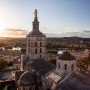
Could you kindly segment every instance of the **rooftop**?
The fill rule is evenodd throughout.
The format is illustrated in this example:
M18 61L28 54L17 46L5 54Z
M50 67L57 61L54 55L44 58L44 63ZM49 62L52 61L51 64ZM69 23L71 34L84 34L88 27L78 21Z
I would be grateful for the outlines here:
M18 83L21 85L25 85L25 86L29 85L33 85L35 82L35 80L33 74L32 75L30 71L27 71L23 73L20 77Z
M60 55L59 55L58 59L63 60L76 60L76 59L72 54L71 56L70 52L66 51L64 52Z
M57 82L63 77L61 77L58 75L52 72L51 72L49 76L48 77L55 82Z
M32 30L27 36L28 37L33 36L37 36L41 37L45 36L43 33L37 30L37 31Z
M69 78L60 84L59 83L58 90L90 90L90 84L89 81L90 83L90 78L88 79L85 77L83 77L77 74L72 74Z
M51 71L51 68L52 70L55 66L48 62L42 59L36 59L38 60L33 60L33 62L29 65L42 76L46 74L50 71Z

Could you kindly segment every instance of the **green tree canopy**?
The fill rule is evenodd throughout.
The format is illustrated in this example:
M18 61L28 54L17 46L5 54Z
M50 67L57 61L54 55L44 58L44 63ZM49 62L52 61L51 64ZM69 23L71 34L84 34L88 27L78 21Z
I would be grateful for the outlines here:
M8 64L8 66L13 66L13 62L11 61L9 61Z
M56 65L56 59L54 58L49 58L48 61L49 62Z
M53 49L51 50L47 50L47 52L53 54L57 54L57 50Z
M79 68L81 69L79 70L88 70L88 66L90 65L90 51L88 55L88 56L79 60L78 59L77 66Z
M22 54L25 54L26 53L26 49L24 48L22 48L21 51Z
M8 64L8 63L7 59L3 58L0 58L0 70L3 71Z
M12 49L12 46L7 46L6 45L5 50Z
M87 69L87 61L84 57L83 59L79 59L77 62L77 67L82 71Z

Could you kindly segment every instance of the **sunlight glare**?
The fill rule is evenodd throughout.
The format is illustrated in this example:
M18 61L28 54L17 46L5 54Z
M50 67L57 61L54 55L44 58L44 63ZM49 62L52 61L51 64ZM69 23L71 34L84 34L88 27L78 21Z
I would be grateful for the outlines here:
M5 26L4 22L0 21L0 32L3 32L5 27Z

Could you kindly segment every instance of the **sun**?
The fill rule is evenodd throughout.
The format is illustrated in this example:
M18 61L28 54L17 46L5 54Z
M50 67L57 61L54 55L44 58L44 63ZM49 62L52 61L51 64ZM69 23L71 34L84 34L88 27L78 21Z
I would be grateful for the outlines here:
M4 22L0 21L0 32L3 32L5 27L5 26Z

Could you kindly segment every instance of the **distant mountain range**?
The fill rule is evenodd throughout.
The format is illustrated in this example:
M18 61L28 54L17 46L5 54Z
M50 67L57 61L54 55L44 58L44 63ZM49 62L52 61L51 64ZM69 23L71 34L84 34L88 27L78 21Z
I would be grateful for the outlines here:
M47 37L47 39L86 39L90 40L90 38L87 38L75 36L70 36L72 37ZM0 37L0 40L9 40L14 39L12 40L18 39L19 40L23 39L23 40L27 37L19 37L21 38L17 37Z
M71 32L59 33L46 33L46 36L49 37L74 37L74 36L86 38L90 38L90 32L83 31L81 32Z
M72 35L73 34L69 35L60 34L50 33L43 33L45 34L47 38L61 38L68 37L72 38L70 37L75 38L90 38L90 35L84 36L86 35L78 35L80 36ZM15 38L25 38L27 36L25 35L21 35L23 36L18 37L20 36L11 37L13 36L8 37L10 36L4 37L6 36L1 36L0 39L3 39L8 38L6 39Z

